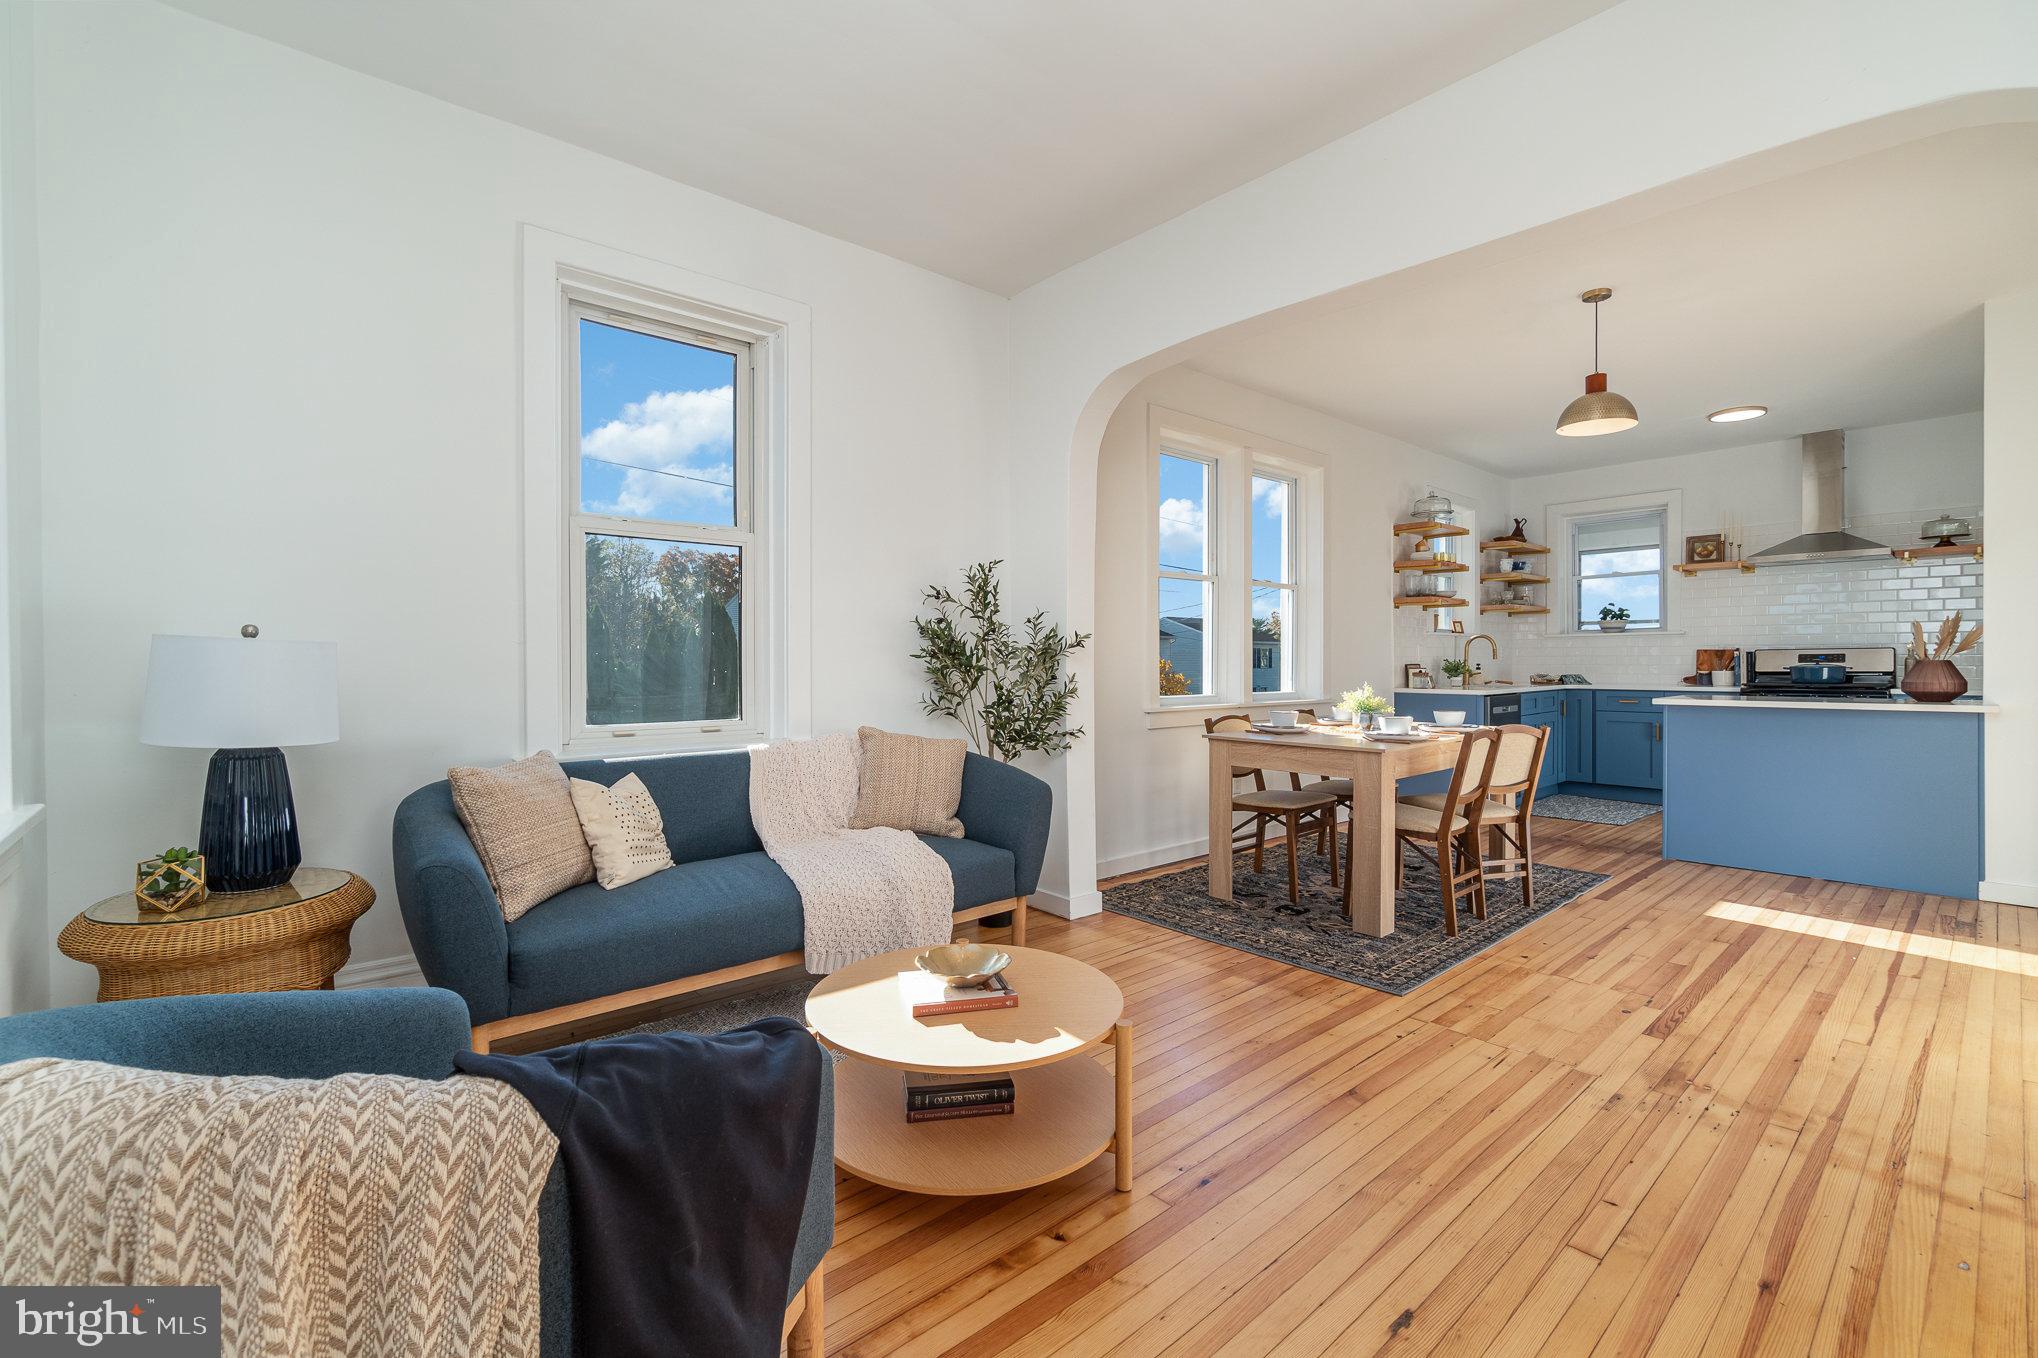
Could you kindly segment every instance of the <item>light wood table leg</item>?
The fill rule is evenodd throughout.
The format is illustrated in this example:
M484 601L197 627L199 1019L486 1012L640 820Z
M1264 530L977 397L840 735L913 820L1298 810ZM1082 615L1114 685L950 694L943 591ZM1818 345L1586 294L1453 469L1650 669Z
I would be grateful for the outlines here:
M824 1327L825 1321L823 1264L817 1264L803 1287L801 1312L785 1338L787 1358L823 1358L825 1351Z
M1397 785L1391 758L1355 759L1353 773L1354 792L1349 887L1351 894L1351 920L1355 932L1381 938L1393 933L1395 903L1394 856L1397 851L1394 834Z
M1231 823L1232 813L1232 754L1224 741L1207 741L1210 757L1208 823L1208 870L1210 895L1228 902L1233 899L1232 886L1233 860Z
M1122 1022L1115 1025L1113 1031L1116 1109L1113 1142L1117 1191L1130 1192L1133 1186L1132 1029Z

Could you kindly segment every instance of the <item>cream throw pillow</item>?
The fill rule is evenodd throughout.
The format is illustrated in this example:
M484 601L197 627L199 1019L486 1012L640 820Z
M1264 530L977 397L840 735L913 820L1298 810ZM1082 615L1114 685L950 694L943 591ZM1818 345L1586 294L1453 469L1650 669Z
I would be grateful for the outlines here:
M568 888L594 879L593 865L562 767L548 750L497 768L455 767L447 770L455 809L474 844L508 921L515 921L531 907Z
M960 838L964 828L957 817L967 745L963 739L936 739L891 733L867 726L859 729L861 764L858 800L850 821L850 829L886 827L922 834Z
M580 779L569 779L572 802L593 861L595 877L604 889L614 889L675 865L664 836L659 808L638 775L628 774L611 787Z

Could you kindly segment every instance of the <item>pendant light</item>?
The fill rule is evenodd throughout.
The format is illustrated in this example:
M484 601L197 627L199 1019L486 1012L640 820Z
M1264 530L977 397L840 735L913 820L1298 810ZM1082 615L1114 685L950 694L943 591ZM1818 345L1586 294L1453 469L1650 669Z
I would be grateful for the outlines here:
M1635 406L1624 397L1608 390L1606 374L1599 370L1598 306L1613 295L1611 289L1601 287L1585 291L1579 299L1593 307L1594 337L1594 370L1586 379L1585 394L1575 399L1565 408L1556 426L1556 434L1572 437L1587 437L1618 432L1636 426L1639 421Z

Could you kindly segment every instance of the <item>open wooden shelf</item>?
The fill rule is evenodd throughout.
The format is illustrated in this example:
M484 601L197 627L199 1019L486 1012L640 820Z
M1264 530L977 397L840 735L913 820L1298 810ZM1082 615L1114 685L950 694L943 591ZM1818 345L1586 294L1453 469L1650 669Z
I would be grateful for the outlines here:
M1545 584L1549 583L1549 576L1519 572L1486 572L1481 575L1481 583L1514 583Z
M1687 576L1692 576L1699 573L1726 570L1738 570L1744 573L1751 573L1757 568L1747 560L1688 563L1674 563L1672 569Z
M1394 607L1452 608L1468 606L1468 600L1450 596L1426 595L1413 596L1405 595L1394 597Z
M1393 532L1397 535L1412 535L1427 538L1437 538L1469 535L1469 529L1461 526L1430 521L1416 521L1395 524Z
M1550 608L1543 606L1512 603L1487 603L1480 606L1480 613L1497 613L1517 615L1541 615L1550 613Z
M1466 563L1451 561L1435 561L1427 562L1402 559L1393 563L1395 572L1444 573L1453 573L1467 571L1469 567Z
M1504 539L1490 539L1481 542L1482 550L1495 550L1524 555L1549 553L1551 549L1546 546L1523 541Z
M1980 542L1944 546L1926 545L1891 549L1891 555L1898 560L1907 563L1920 559L1928 559L1971 556L1976 562L1983 559L1983 547Z

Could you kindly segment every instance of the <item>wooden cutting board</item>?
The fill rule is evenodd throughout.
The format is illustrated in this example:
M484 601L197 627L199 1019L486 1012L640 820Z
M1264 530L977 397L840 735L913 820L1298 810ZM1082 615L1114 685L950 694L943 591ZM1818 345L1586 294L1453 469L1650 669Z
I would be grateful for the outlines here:
M1715 649L1701 648L1696 651L1696 670L1701 674L1717 670L1732 670L1736 668L1738 652L1735 648Z

